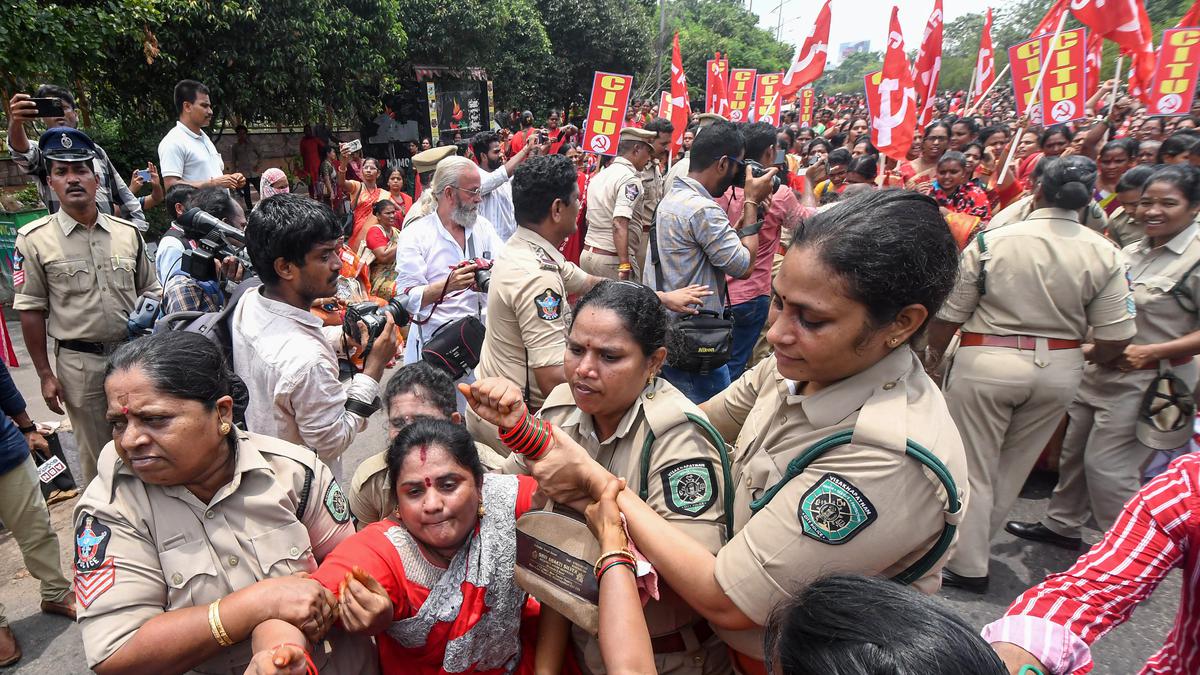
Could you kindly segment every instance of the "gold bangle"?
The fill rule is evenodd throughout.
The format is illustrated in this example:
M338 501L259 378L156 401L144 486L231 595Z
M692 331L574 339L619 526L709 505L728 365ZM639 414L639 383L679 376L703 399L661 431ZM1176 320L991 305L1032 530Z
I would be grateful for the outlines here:
M636 559L628 549L619 549L621 550L610 551L601 555L597 560L594 566L594 573L599 576L601 565L606 559L619 556L627 558L630 563L636 565Z
M208 616L211 633L221 647L228 647L235 644L223 627L220 617L219 608L220 598L209 605Z

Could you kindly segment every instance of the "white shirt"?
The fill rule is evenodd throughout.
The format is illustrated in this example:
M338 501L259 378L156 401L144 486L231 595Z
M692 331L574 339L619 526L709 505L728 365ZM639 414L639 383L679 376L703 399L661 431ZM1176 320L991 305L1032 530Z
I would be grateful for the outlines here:
M246 412L247 430L309 447L339 475L340 457L358 433L367 429L368 419L346 409L347 398L369 404L377 399L380 387L378 382L363 373L355 374L345 390L339 381L337 355L322 328L322 321L311 313L265 297L261 287L246 292L235 309L232 321L233 368L249 389L249 405Z
M183 254L186 250L183 243L179 238L172 236L164 236L159 240L155 255L156 275L160 284L165 287L167 281L173 273L181 268Z
M163 137L158 146L160 174L164 177L175 177L190 183L203 182L224 174L224 164L222 158L212 142L202 130L197 134L188 129L183 123L177 121L176 125Z
M421 307L422 295L427 285L438 284L449 275L451 269L466 259L480 257L494 260L504 244L497 235L493 225L481 214L473 227L466 230L466 246L461 248L441 222L435 211L412 222L400 232L396 248L397 296L412 315L422 320L429 316L433 305ZM450 321L469 315L476 315L485 322L487 294L467 289L448 294L432 313L432 319L423 325L412 325L419 330L410 330L406 362L412 362L414 354L420 354L420 345L440 327Z
M494 171L488 172L483 167L477 167L480 175L482 200L479 206L479 214L490 221L501 241L507 241L515 231L517 226L514 210L510 177L503 165Z

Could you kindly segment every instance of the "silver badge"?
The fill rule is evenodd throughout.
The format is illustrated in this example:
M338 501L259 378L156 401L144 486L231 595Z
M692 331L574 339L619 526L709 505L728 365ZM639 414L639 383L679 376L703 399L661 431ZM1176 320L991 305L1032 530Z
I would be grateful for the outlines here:
M69 149L73 146L73 142L67 134L63 133L61 136L61 140L60 142L63 149Z

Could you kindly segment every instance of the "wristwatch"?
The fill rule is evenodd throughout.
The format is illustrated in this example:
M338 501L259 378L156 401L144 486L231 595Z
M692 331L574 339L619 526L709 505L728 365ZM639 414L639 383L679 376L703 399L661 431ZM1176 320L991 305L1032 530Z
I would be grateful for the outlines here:
M19 431L24 435L27 435L38 431L36 424L36 422L27 427L18 427Z
M742 227L738 234L739 238L744 237L752 236L758 233L761 229L764 223L764 221L760 219L754 223Z

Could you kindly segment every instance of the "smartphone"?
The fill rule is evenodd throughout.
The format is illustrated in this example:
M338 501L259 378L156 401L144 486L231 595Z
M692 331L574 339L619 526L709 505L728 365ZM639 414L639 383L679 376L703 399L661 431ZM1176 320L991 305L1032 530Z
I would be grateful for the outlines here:
M135 171L135 174L141 177L144 182L151 182L151 175L149 169L140 169Z
M360 139L355 139L342 145L342 153L354 153L360 151L362 148L362 143Z
M42 98L33 98L29 99L36 105L37 118L47 118L62 117L66 114L61 99L50 97L44 97Z

